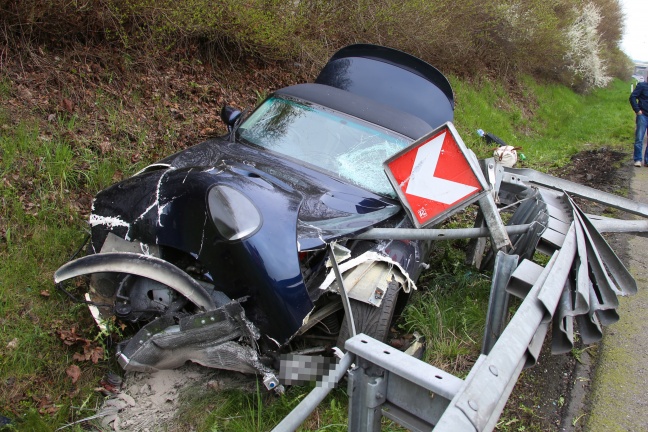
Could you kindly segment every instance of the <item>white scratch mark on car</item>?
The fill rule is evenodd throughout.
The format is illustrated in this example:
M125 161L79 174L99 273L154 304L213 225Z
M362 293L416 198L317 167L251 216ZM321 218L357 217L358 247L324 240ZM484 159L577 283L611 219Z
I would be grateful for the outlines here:
M189 175L193 169L194 168L190 168L187 172L182 182L182 184L184 184Z
M130 224L121 219L117 217L101 216L94 213L90 215L89 223L91 227L97 226L98 225L102 225L106 226L110 228L122 226L130 229Z
M164 208L166 208L167 207L169 203L167 203L163 205L162 206L158 205L158 214L157 221L160 227L164 227L163 223L161 221L161 216L163 212Z
M201 239L201 243L199 248L198 255L201 255L205 239L205 231L207 224L208 219L209 219L207 214L206 212L203 225Z
M154 202L141 214L135 219L135 222L142 219L147 213L157 206L158 208L158 217L157 222L160 223L160 218L162 209L159 204L160 196L160 190L165 177L166 177L168 173L176 169L173 167L169 167L160 177L157 184Z

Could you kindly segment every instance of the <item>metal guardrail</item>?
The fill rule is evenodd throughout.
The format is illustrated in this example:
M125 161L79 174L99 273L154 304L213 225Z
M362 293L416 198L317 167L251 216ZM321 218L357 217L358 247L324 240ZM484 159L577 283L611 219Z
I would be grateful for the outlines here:
M274 431L293 431L304 420L343 375L343 370L355 363L348 373L349 415L349 431L379 431L381 417L385 416L413 431L461 432L466 431L492 431L523 368L535 364L550 325L553 320L552 353L565 353L573 347L574 327L578 328L584 344L600 341L603 327L619 319L615 309L618 305L617 295L634 294L637 290L636 282L599 232L648 233L648 221L626 221L587 215L574 203L569 193L639 215L648 216L648 206L530 170L503 169L495 164L486 164L500 204L507 206L516 205L517 209L510 220L511 226L497 228L498 239L490 239L496 245L481 262L482 266L490 265L494 271L482 354L465 380L454 376L362 334L347 340L345 347L348 351L334 372L325 377L326 385L315 388L290 415L276 427ZM476 238L492 232L494 205L479 203L489 226L457 230L369 230L361 238L399 238L440 240L462 238ZM509 295L524 299L508 324L504 327ZM537 249L551 257L544 268L530 260ZM477 254L483 251L483 246L475 249Z

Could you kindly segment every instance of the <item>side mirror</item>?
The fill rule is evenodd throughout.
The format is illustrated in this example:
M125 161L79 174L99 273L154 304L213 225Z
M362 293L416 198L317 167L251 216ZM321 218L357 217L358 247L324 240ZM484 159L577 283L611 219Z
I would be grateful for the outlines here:
M234 126L241 116L241 111L234 108L230 106L224 106L221 110L220 116L222 120L227 126L229 133L233 130Z

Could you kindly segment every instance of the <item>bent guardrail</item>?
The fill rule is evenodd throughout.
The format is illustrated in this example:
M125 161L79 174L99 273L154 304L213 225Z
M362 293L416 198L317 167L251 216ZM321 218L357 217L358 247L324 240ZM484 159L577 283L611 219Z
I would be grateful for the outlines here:
M626 221L585 214L572 199L570 194L591 199L637 215L648 216L648 206L559 179L529 170L506 170L496 164L486 163L497 192L493 200L506 207L517 206L508 226L498 228L498 232L510 236L510 246L491 249L480 262L482 267L493 266L493 278L482 353L465 381L362 334L346 340L345 347L348 351L334 372L326 377L327 385L318 387L285 419L273 430L278 431L293 431L341 377L340 369L355 363L348 373L349 415L349 431L379 431L381 417L385 416L413 431L459 432L464 431L492 431L523 368L533 365L537 359L549 328L552 323L552 352L558 354L568 352L573 348L574 328L578 327L583 343L590 344L602 340L602 326L617 322L617 296L637 293L636 282L600 233L613 231L645 234L648 230L648 221ZM361 235L364 239L386 236L390 238L433 239L479 238L492 231L483 224L474 228L454 230L387 230L373 229ZM509 294L523 300L508 324L504 324ZM530 260L536 250L551 256L544 267ZM501 220L488 214L495 207L479 202L484 219ZM474 254L484 253L484 245L475 248Z

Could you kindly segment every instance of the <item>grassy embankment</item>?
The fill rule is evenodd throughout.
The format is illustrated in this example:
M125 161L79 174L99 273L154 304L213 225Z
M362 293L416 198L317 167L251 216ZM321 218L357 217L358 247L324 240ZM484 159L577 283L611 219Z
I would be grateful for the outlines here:
M118 179L132 174L144 165L185 145L184 132L195 129L190 120L198 114L191 104L210 91L209 84L198 81L188 87L198 89L184 97L161 95L143 98L142 90L133 85L127 101L98 89L85 92L95 111L63 110L53 113L25 101L39 97L9 75L0 78L0 231L0 415L15 419L20 430L49 430L93 413L101 398L93 389L105 371L116 368L105 345L106 339L97 332L85 307L75 304L53 287L52 272L69 257L84 236L91 195ZM583 97L560 85L542 85L527 77L516 92L507 92L503 86L484 80L478 84L452 78L457 100L456 125L468 145L482 158L490 151L476 136L475 129L482 128L499 136L510 143L522 147L527 159L524 165L544 170L567 163L571 155L581 150L613 145L630 153L633 116L627 103L629 85L619 81ZM420 283L420 289L406 313L402 324L407 331L421 331L428 340L427 360L453 373L465 373L478 353L488 293L488 278L461 266L461 243L442 248L431 270ZM219 429L238 430L268 429L302 398L305 388L292 388L281 401L267 405L265 396L231 393L203 395L181 415L199 430ZM324 403L310 426L329 425L332 430L343 430L346 408L342 389ZM75 94L79 89L61 88L61 94ZM239 101L250 106L255 95ZM223 128L212 123L210 128Z

